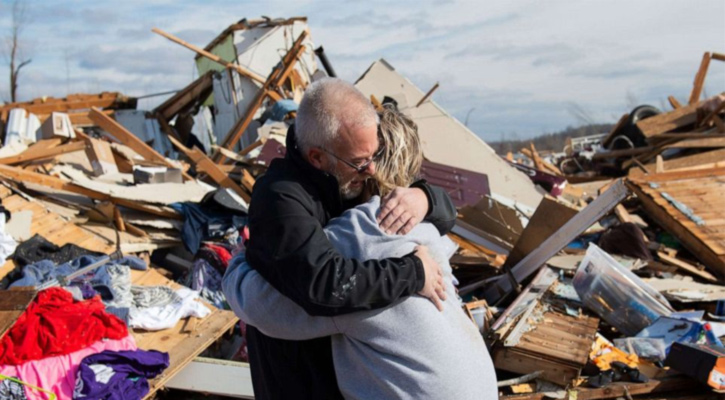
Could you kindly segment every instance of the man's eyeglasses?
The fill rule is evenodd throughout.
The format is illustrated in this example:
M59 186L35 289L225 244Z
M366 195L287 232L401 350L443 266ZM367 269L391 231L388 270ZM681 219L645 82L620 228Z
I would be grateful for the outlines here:
M381 147L372 157L371 159L359 165L357 165L338 156L332 152L322 147L319 148L324 151L353 169L360 174L364 173L370 166L374 162L378 162L382 156L384 152L385 148Z

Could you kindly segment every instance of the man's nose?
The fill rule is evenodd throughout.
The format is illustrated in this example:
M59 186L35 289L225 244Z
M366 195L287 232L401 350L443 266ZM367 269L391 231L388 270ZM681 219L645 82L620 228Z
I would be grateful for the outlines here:
M363 172L363 173L367 174L371 176L375 174L376 163L374 161L370 163Z

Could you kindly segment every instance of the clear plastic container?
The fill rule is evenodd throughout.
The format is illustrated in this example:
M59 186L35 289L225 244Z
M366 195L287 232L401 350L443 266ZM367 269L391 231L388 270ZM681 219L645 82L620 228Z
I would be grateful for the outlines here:
M656 362L657 361L664 361L666 357L666 345L664 340L660 338L629 337L629 338L614 339L614 346L630 354L635 354L640 358Z
M590 244L585 257L580 264L573 280L574 287L584 305L627 336L633 336L662 316L669 316L673 311L666 299L630 271L619 264L614 258L594 244Z

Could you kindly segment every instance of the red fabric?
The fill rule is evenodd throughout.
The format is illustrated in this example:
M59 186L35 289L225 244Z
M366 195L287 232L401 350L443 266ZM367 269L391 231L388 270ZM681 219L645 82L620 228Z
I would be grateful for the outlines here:
M225 248L221 246L210 244L205 244L206 247L214 251L220 258L223 263L223 265L226 269L232 257L231 253Z
M0 342L0 365L18 365L28 361L41 359L47 357L67 354L87 347L103 338L121 339L129 335L125 323L117 317L106 312L103 304L98 296L88 300L78 302L74 301L70 293L63 289L55 287L39 292L35 300L20 317Z

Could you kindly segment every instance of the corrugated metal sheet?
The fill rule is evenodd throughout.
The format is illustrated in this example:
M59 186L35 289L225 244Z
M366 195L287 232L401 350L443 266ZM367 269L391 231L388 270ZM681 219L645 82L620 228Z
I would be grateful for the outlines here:
M484 174L445 165L424 160L421 170L421 177L425 179L431 184L444 188L451 197L456 207L473 206L477 204L484 196L490 195L490 191L488 177Z

